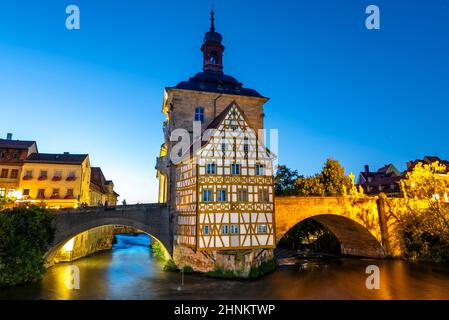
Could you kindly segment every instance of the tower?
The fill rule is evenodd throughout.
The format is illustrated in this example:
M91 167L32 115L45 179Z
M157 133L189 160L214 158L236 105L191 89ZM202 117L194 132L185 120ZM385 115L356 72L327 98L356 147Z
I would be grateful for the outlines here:
M235 78L223 72L223 37L215 30L215 15L212 10L210 28L205 34L201 49L203 56L203 70L186 81L182 81L175 86L165 88L162 110L166 117L163 128L165 140L161 147L160 157L156 160L160 185L159 201L168 205L171 217L174 246L174 260L179 265L188 265L197 271L209 271L219 268L230 269L245 276L251 268L273 257L274 240L274 197L272 155L263 145L259 133L263 128L264 104L269 100L252 89L246 88ZM180 140L188 140L187 148L179 148Z

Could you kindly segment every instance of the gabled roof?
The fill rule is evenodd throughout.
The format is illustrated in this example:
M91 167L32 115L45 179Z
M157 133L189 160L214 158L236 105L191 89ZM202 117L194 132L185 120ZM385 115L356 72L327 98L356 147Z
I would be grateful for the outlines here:
M0 139L0 148L13 149L27 149L31 147L35 144L36 144L36 141L13 140L4 139Z
M104 192L106 192L104 188L104 187L106 180L104 175L100 167L91 167L91 178L90 180L91 184L95 185L99 191Z
M248 124L248 121L244 112L237 103L233 101L210 122L207 126L202 132L200 137L193 141L188 150L188 155L187 152L182 155L181 159L186 159L184 158L193 156L193 152L198 150L194 150L194 146L201 141L201 149L207 145L210 141L210 139L204 139L204 133L208 130L218 129L223 121L227 118L226 117L234 106L238 110L246 123ZM268 155L273 155L273 153L266 147L264 147ZM255 134L257 138L257 133L255 133Z
M67 153L59 154L37 153L33 153L23 162L28 163L49 163L72 164L82 164L88 156L88 154L73 154Z
M105 194L109 193L105 186L109 184L113 184L112 180L106 180L101 168L99 167L91 167L91 174L90 185L91 189L95 189L95 190L104 194ZM113 194L118 197L120 195L114 191L113 190Z

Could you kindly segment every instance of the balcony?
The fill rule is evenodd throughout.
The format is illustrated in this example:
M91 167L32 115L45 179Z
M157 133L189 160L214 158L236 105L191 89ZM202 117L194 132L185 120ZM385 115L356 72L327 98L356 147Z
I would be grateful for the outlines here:
M25 176L21 179L26 180L32 180L32 176Z
M41 176L37 179L40 181L43 181L48 179L48 177L46 176Z

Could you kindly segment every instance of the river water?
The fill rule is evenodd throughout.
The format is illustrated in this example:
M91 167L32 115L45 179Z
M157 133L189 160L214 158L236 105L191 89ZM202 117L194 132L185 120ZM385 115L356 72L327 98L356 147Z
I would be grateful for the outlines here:
M303 261L298 265L282 266L272 273L258 280L248 280L234 281L210 278L196 274L186 274L182 286L182 275L178 273L163 272L161 263L152 257L149 251L149 237L143 234L138 236L120 235L112 250L99 253L69 264L59 264L49 269L41 281L30 285L0 289L0 299L390 299L449 299L449 267L429 264L416 264L395 260L380 260L345 258L320 261ZM380 269L380 290L368 290L364 284L368 275L364 272L369 265L377 265ZM80 290L68 290L66 283L66 270L69 265L77 265L80 271Z

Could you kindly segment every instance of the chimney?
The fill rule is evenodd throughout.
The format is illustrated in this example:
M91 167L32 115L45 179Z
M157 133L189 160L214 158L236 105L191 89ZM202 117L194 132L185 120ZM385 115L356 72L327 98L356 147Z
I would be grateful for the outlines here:
M7 133L7 135L6 139L8 140L12 140L12 133Z
M365 165L364 167L365 173L369 173L369 165Z

